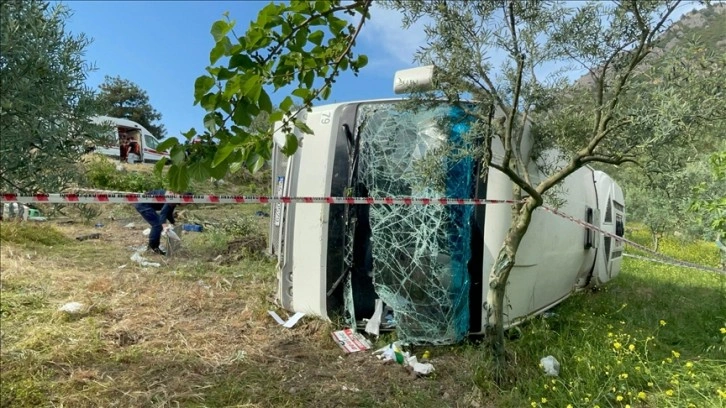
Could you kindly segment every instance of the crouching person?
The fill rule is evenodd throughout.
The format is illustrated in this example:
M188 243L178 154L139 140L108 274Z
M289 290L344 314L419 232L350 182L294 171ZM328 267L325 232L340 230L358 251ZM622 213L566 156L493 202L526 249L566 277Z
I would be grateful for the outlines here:
M150 224L151 228L149 236L148 249L157 254L166 255L166 252L160 248L160 242L164 223L168 222L172 227L175 223L174 210L178 204L166 203L139 203L134 205L137 212L139 212L146 222ZM167 190L161 189L156 190L152 190L146 193L148 195L165 195Z

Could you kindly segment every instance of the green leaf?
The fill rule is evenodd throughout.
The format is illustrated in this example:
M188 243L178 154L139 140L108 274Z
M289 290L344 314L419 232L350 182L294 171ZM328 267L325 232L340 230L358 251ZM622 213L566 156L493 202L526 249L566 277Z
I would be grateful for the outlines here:
M256 102L259 97L261 90L261 77L258 75L251 75L245 82L242 86L242 90L243 94L247 96L251 99Z
M230 143L222 145L218 147L211 165L212 169L216 167L226 159L234 150L236 146Z
M169 170L167 175L170 189L176 191L184 191L188 189L189 178L186 167L175 165L177 164L172 164Z
M331 2L323 1L316 1L315 4L315 10L321 13L322 13L328 10L332 7L332 3Z
M193 138L197 135L195 128L190 128L190 130L186 132L182 133L182 134L187 140L191 140Z
M247 158L245 162L246 167L253 173L257 172L263 165L264 167L265 159L257 153L253 153Z
M226 49L224 41L219 41L215 45L210 52L210 57L209 55L210 63L211 64L215 64L225 53Z
M172 148L170 152L170 156L171 160L174 165L181 166L186 158L184 146L177 144Z
M328 85L325 85L321 92L321 97L323 100L327 100L329 97L331 93L332 89L332 87Z
M226 21L222 20L217 20L219 21L214 22L211 29L211 33L214 38L215 42L219 42L225 37L232 27L233 26Z
M308 89L302 88L298 88L293 91L292 90L292 95L299 97L304 100L309 97L310 92Z
M226 160L223 161L214 167L208 167L207 169L210 175L216 179L221 179L226 175L229 168L230 162L234 162L232 155Z
M329 27L332 33L336 36L338 36L344 28L348 26L348 22L346 20L331 16L328 18L329 26Z
M310 127L304 122L299 120L294 120L294 125L303 132L307 134L312 134L314 133Z
M270 114L269 118L269 122L273 123L279 121L283 119L284 113L283 111L279 110L276 111Z
M195 82L194 91L195 103L194 101L195 106L204 96L216 83L215 79L209 76L204 75L197 78Z
M157 177L161 177L162 176L163 170L168 160L168 158L166 157L162 157L154 166L154 173ZM158 148L157 146L157 151L159 151Z
M266 91L263 88L260 93L258 103L259 101L259 106L261 110L269 113L272 112L273 106L270 98Z
M250 126L252 122L252 116L250 110L251 104L247 103L245 99L239 99L236 105L234 113L232 117L234 123L239 126L244 127Z
M216 109L218 97L220 96L216 93L209 93L205 95L201 98L201 100L200 104L205 110L209 111L212 111Z
M313 43L317 45L321 45L322 41L324 38L324 32L320 30L316 30L316 31L312 33L308 36L308 40Z
M189 164L187 168L187 171L190 179L196 180L200 181L208 179L210 175L208 167L208 162L196 161Z
M206 114L204 118L204 127L212 134L214 134L216 130L217 124L217 113L215 112L211 112L207 114Z
M356 68L360 69L366 66L368 62L368 57L365 55L361 55L363 54L359 55L355 64Z
M303 79L304 84L307 88L311 88L313 85L315 77L315 75L314 71L310 70L311 71L306 72L304 76L304 81Z
M280 104L280 109L284 112L288 112L293 105L294 103L291 97L290 96L286 96Z
M256 65L252 59L248 55L244 54L236 54L231 57L228 67L231 69L237 68L241 68L244 70L254 67Z
M232 78L236 75L235 73L226 68L220 68L217 75L217 80L221 81L228 80Z
M162 141L162 142L157 145L156 150L159 152L164 152L168 150L170 148L178 144L179 143L178 139L174 138L175 137L171 137Z
M298 141L297 137L293 134L287 134L286 137L286 141L285 145L281 150L285 155L289 156L293 154L297 151L298 145Z

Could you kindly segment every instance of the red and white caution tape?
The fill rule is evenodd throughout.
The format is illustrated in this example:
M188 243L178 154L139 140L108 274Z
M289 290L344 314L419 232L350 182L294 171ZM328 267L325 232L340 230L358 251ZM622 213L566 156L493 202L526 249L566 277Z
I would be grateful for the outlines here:
M697 269L702 270L711 270L709 269L704 269L705 267L698 265L693 264L678 260L670 261L656 259L642 256L628 253L623 253L623 256L646 261L658 263L675 266ZM719 272L726 275L726 271L721 271Z
M596 231L617 241L624 243L647 253L659 259L661 262L669 264L722 274L726 274L726 271L713 267L705 266L689 262L676 259L656 252L647 247L644 246L627 239L603 230L597 226L575 218L558 210L543 206L543 209L561 217L569 220L590 230ZM636 256L628 255L634 257Z
M381 198L367 197L297 197L210 195L152 195L136 193L101 194L97 193L81 194L76 193L21 195L10 193L6 193L1 196L1 202L33 203L90 203L95 204L118 203L125 204L148 203L201 204L258 204L281 203L289 204L296 203L343 204L362 204L371 205L375 204L394 205L476 205L499 204L513 204L517 202L513 200L496 200L449 198L385 197Z
M153 203L196 204L259 204L282 203L288 204L297 203L339 204L388 205L467 205L514 204L519 201L510 200L445 198L387 197L382 198L366 197L298 197L211 195L152 195L137 193L73 193L22 195L11 193L3 193L0 197L0 202L14 203L60 203L121 204ZM722 274L726 273L722 270L676 259L658 253L646 247L606 231L594 225L575 218L569 215L548 207L542 207L543 209L591 230L598 232L617 241L622 242L647 253L666 263Z

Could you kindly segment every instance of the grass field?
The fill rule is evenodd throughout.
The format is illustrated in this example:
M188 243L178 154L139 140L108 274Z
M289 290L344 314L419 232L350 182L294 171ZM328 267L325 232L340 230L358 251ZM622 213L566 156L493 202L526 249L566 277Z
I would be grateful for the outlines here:
M180 218L206 223L206 232L184 234L184 249L171 259L153 258L163 263L160 268L142 268L129 260L133 247L145 244L143 220L127 206L109 206L92 222L26 224L0 223L1 252L0 281L1 351L0 406L7 407L339 407L357 406L368 407L721 407L726 406L726 276L626 258L622 274L603 289L575 294L546 318L538 318L510 331L511 383L496 387L491 380L491 362L486 349L474 339L453 347L418 347L414 353L429 349L436 371L430 377L414 379L401 366L385 365L367 353L344 355L329 336L337 325L306 317L290 331L277 325L265 312L272 308L285 318L286 313L273 305L276 282L274 263L262 254L268 219L255 213L268 207L187 207ZM669 240L662 243L662 252L711 266L718 264L716 247L710 243ZM538 365L541 357L553 354L563 366L559 377L545 377ZM56 309L70 300L85 304L82 314L70 316ZM99 240L76 241L75 236L99 231ZM650 238L642 231L630 231L630 237L647 244ZM379 346L391 341L390 335L376 341ZM136 229L123 227L133 220Z

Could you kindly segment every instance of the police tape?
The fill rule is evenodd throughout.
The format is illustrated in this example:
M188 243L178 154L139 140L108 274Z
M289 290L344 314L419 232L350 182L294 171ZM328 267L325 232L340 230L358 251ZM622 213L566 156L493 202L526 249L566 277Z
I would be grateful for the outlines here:
M714 267L705 266L690 262L679 260L656 252L649 248L617 235L604 230L594 225L578 219L555 209L543 206L541 208L563 218L567 219L587 229L598 232L613 239L617 242L621 242L647 253L661 261L663 263L696 269L704 271L713 272L719 274L726 274L726 270L719 269Z
M33 203L46 203L51 204L68 203L109 204L163 203L180 204L273 204L277 203L290 204L299 203L306 204L315 203L319 204L406 205L466 205L515 204L522 201L515 200L479 199L445 198L391 197L376 198L372 197L308 197L262 196L215 195L180 195L172 194L158 195L135 193L72 193L21 195L14 193L3 193L0 197L0 202L28 204ZM651 249L552 208L542 206L541 208L590 230L598 232L613 239L617 242L622 242L647 253L667 263L722 274L726 274L724 270L679 260L656 252Z
M303 197L269 196L210 195L178 195L174 194L158 195L135 193L92 193L84 194L72 193L21 195L13 193L5 193L0 196L0 202L29 204L34 203L40 204L47 203L53 204L66 203L108 204L118 203L125 204L148 203L195 204L272 204L276 203L291 204L295 203L342 204L358 204L371 205L375 204L392 205L476 205L499 204L514 204L520 201L510 200L450 198L386 197L377 198L371 197Z

